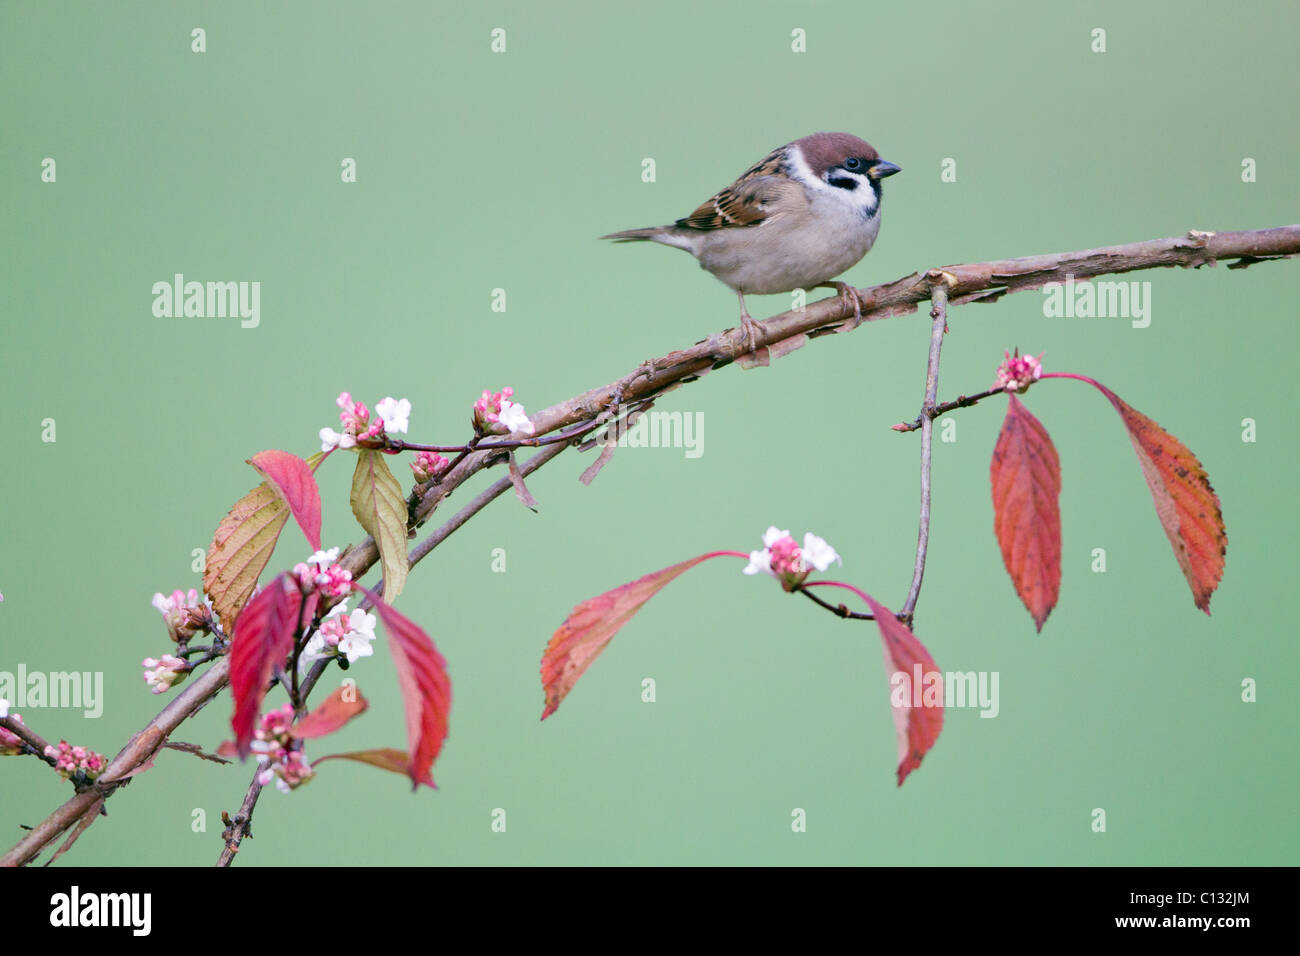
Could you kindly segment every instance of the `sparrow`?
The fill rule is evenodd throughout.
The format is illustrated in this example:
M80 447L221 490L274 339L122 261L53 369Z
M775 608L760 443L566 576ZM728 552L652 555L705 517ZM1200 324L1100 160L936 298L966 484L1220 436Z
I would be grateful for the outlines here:
M745 294L775 294L818 287L836 288L841 297L852 302L856 319L862 319L857 297L849 284L832 280L862 259L874 244L880 228L882 180L900 171L900 167L882 159L866 141L848 133L818 132L775 149L691 213L669 225L626 230L600 237L618 241L651 241L682 249L694 255L702 267L738 294L742 328L751 352L755 351L760 325L751 318L745 304Z

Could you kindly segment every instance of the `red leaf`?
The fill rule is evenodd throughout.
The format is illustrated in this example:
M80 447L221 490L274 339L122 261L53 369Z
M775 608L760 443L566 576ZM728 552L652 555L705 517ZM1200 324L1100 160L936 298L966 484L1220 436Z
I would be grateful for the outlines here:
M555 711L580 677L615 635L646 602L680 574L717 553L709 553L646 575L639 579L587 600L575 606L548 642L541 664L541 675L546 698L543 720Z
M274 670L283 667L287 656L293 648L293 643L303 605L302 595L288 574L280 574L248 602L237 620L230 650L230 684L235 703L231 724L239 756L246 758L263 698Z
M1210 599L1222 578L1225 562L1227 537L1219 500L1200 462L1186 446L1151 419L1129 405L1100 383L1082 376L1070 376L1091 384L1103 393L1119 413L1127 429L1154 502L1157 514L1173 549L1174 555L1192 591L1195 604L1208 615Z
M269 450L256 454L249 462L266 480L288 506L314 551L319 551L321 547L321 499L311 466L305 460L284 451Z
M1059 499L1061 483L1059 457L1046 431L1037 418L1031 414L1015 394L1008 392L1009 407L993 453L990 470L995 518L995 531L1005 565L1017 592L1034 619L1039 631L1057 602L1061 577L1061 533Z
M432 786L430 771L447 735L448 716L451 703L451 687L444 658L424 631L373 593L361 588L367 594L391 638L390 645L404 702L410 759L407 772L416 787L428 778Z
M326 760L335 759L346 759L365 763L390 772L411 776L410 760L406 751L394 748L384 748L364 751L325 755L311 762L314 767ZM432 776L426 772L424 776L414 781L418 785L423 785L436 789Z
M899 787L911 771L919 767L924 756L933 746L942 729L944 713L943 702L943 675L926 649L907 627L899 621L894 613L867 595L863 595L871 609L881 633L886 670L891 686L891 707L897 738L899 760L897 776ZM937 686L937 700L926 701L928 683ZM905 680L895 675L905 675Z
M314 739L333 733L367 709L369 704L354 685L338 687L332 694L293 726L292 733L296 739Z

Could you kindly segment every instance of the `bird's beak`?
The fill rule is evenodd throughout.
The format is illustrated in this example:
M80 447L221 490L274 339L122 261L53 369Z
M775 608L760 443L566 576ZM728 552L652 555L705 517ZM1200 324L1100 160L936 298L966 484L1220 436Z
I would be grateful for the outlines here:
M892 175L901 171L901 167L890 162L882 160L878 160L868 171L868 176L876 181Z

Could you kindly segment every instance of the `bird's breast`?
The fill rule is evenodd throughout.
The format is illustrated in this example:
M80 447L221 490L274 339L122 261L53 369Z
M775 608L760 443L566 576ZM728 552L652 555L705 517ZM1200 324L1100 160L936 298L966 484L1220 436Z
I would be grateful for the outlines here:
M880 225L879 211L870 217L864 217L861 210L839 202L820 202L815 198L808 207L788 214L774 216L756 226L718 230L702 238L698 255L701 266L731 288L754 294L778 294L801 288L807 289L836 277L859 261L874 244Z

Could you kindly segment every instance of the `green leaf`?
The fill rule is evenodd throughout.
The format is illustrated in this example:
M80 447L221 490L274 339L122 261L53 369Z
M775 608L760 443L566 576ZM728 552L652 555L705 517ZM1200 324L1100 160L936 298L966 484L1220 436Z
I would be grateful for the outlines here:
M351 494L352 511L362 527L375 541L380 554L384 575L384 600L391 603L403 589L409 568L406 547L407 506L397 479L393 476L380 452L374 449L358 449L358 458Z

